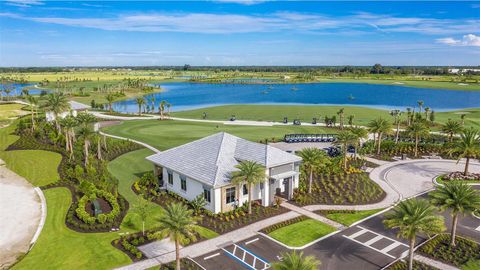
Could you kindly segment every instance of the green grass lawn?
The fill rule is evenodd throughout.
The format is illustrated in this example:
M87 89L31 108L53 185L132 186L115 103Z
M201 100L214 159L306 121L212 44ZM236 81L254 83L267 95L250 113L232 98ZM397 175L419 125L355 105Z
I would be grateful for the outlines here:
M130 263L131 261L128 256L113 247L110 242L119 237L118 233L78 233L68 229L65 225L65 216L71 201L70 191L65 188L57 188L44 191L47 202L47 209L48 213L44 227L40 236L33 249L12 269L109 269Z
M300 247L309 243L317 239L335 231L335 228L316 220L310 219L306 219L306 220L283 227L268 234L271 237L289 246L296 247Z
M12 118L17 117L16 116L25 114L28 112L20 110L26 105L16 104L1 104L0 107L0 123L7 123L12 120L10 119Z
M43 186L58 181L60 178L57 169L62 158L60 154L52 152L40 150L16 150L14 151L0 151L0 158L6 162L8 168L25 178L34 186Z
M376 118L381 117L389 120L393 122L394 118L389 115L389 111L364 107L348 106L304 106L300 105L296 106L292 105L226 105L172 113L173 116L185 118L202 119L203 112L207 112L207 119L214 120L228 120L232 114L235 114L236 118L240 120L273 121L282 122L284 117L288 117L290 122L297 118L304 122L311 122L313 117L317 117L322 124L325 116L332 116L336 114L340 108L344 108L345 119L350 115L354 115L354 125L366 125L370 121ZM461 113L466 113L465 125L480 128L480 108L471 108L456 111L438 112L435 113L435 122L442 124L449 119L460 121ZM407 114L403 114L402 119L404 120ZM337 115L337 123L340 121Z
M356 222L376 213L382 210L383 209L375 209L373 210L357 211L353 213L338 212L334 213L330 213L325 215L327 218L333 220L346 226L349 226Z
M359 125L366 125L372 119L378 117L391 118L389 111L385 110L375 109L363 107L349 106L331 106L277 105L227 105L172 113L176 117L202 119L203 112L207 112L207 119L216 120L228 120L233 113L237 119L242 120L271 121L282 122L284 117L288 117L290 122L295 119L299 119L303 122L311 122L315 116L319 122L323 122L325 116L333 117L342 108L344 108L345 118L350 115L355 115L354 124ZM340 118L337 115L337 124Z
M237 126L195 122L180 121L138 120L125 121L119 125L104 128L105 132L141 141L149 144L161 150L165 150L215 133L224 131L249 140L256 141L274 137L278 140L283 139L285 134L294 133L335 133L337 130L322 127L292 126L276 126L270 127L248 126Z

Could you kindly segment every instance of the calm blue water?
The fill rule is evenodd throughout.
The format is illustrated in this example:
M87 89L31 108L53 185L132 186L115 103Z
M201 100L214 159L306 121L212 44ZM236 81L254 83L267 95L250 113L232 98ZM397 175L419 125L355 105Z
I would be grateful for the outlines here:
M474 107L480 107L480 92L468 91L441 90L409 87L394 85L382 85L351 83L323 83L301 84L276 84L272 85L258 84L214 84L192 83L165 83L160 85L167 91L146 95L147 99L155 96L155 109L158 110L158 105L161 100L165 100L172 104L171 110L175 111L229 104L293 104L316 105L320 104L339 105L354 105L390 109L394 108L403 109L417 106L417 100L423 100L426 106L436 111L441 111ZM133 99L114 103L114 110L124 112L135 112L139 110Z
M12 90L8 96L16 96L21 95L22 91L23 88L35 85L34 83L30 83L24 84L14 83L16 84L11 84L7 85L3 84L0 84L0 89L3 90L7 88L13 89ZM27 92L32 95L36 95L40 94L42 90L36 89L32 89ZM7 96L7 94L6 93L2 93L3 96Z

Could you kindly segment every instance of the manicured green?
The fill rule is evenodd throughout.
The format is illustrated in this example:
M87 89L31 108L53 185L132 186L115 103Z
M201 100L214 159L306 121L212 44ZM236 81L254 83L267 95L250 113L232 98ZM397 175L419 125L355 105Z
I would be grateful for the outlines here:
M19 115L22 115L28 113L25 111L20 110L26 105L18 104L1 104L0 107L0 123L8 123L13 118Z
M345 119L350 115L355 115L354 124L359 125L366 125L372 119L377 117L392 118L387 110L374 109L365 107L347 106L323 106L267 105L227 105L172 113L176 117L202 119L203 112L207 112L207 119L214 120L228 120L233 114L239 120L271 121L282 122L284 117L288 117L288 119L291 123L294 119L300 119L301 121L310 123L315 116L318 122L323 122L324 117L336 115L338 125L339 119L337 112L344 107Z
M323 223L319 221L311 219L306 219L306 220L283 227L268 234L271 237L289 246L296 247L300 247L305 245L317 239L335 231L335 228L329 225Z
M373 209L375 210L356 211L353 213L338 212L334 213L330 213L326 215L327 218L333 220L346 226L349 226L356 222L374 214L382 210L383 209Z
M40 150L16 150L14 151L0 151L0 158L5 161L8 168L25 178L34 186L43 186L58 181L60 177L57 170L62 158L60 154L52 152Z
M195 122L166 120L162 121L158 120L132 120L130 121L125 121L119 125L111 126L103 129L107 133L125 137L141 141L149 144L160 150L164 150L211 135L215 133L224 131L243 138L254 141L276 138L276 140L283 139L285 134L294 133L337 133L335 129L320 127L294 126L275 126L271 127L255 126L240 126Z
M444 124L449 119L455 120L461 122L461 115L464 114L466 115L464 120L465 122L465 126L467 127L471 127L480 128L480 108L468 108L470 109L465 109L454 111L443 112L439 112L435 114L436 122Z
M65 188L56 188L44 191L47 203L47 209L48 213L44 227L40 236L37 242L33 248L13 269L77 269L109 269L130 263L132 263L128 256L111 245L111 241L119 237L119 233L80 233L72 231L65 226L65 216L71 201L70 191Z

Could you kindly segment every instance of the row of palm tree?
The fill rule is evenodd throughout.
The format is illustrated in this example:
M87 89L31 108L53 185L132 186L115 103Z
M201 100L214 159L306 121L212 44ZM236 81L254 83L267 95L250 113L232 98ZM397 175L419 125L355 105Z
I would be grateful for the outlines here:
M472 215L474 211L480 209L480 194L470 186L460 181L451 181L439 187L434 191L429 194L430 201L419 199L414 199L403 201L396 206L391 212L386 213L384 222L385 226L389 228L398 229L397 236L409 240L409 247L408 264L409 270L413 269L413 264L414 250L416 242L416 236L419 234L431 235L440 233L445 230L444 218L436 214L437 208L442 211L449 210L452 217L450 246L454 247L456 244L456 232L459 215Z

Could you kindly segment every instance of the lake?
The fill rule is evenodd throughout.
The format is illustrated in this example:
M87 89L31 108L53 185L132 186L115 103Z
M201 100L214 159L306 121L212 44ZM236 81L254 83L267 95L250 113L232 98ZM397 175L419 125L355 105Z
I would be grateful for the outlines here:
M480 107L480 91L466 91L420 88L397 85L364 84L360 83L320 83L298 84L217 84L195 83L164 83L160 85L165 91L157 93L146 95L147 99L155 98L155 109L158 110L158 105L161 100L165 100L172 104L171 111L178 111L219 105L234 104L287 104L310 105L344 105L363 106L387 109L404 109L408 107L417 107L417 100L423 100L426 106L436 111L442 111L475 107ZM116 102L113 106L116 111L125 112L137 112L138 108L134 99Z
M12 90L8 95L9 96L16 96L21 95L22 91L22 89L26 87L30 87L36 85L33 83L28 83L24 84L18 83L15 83L11 84L7 84L9 85L1 84L0 85L0 89L3 90L7 89L8 87L11 91ZM29 94L33 95L37 95L41 93L42 90L38 89L32 89L28 90ZM4 91L2 94L3 96L7 96L7 95Z

